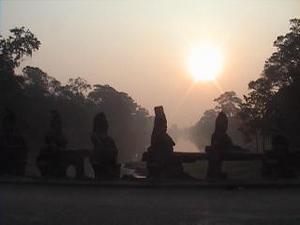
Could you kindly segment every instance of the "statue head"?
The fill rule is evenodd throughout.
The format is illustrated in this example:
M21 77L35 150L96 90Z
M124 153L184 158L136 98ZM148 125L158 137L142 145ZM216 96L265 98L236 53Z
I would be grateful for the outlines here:
M218 115L216 119L215 126L215 132L222 133L226 133L228 126L228 119L226 115L222 110Z
M108 129L109 125L108 127L108 122L106 118L106 115L102 112L101 112L97 114L94 119L93 126L93 132L96 133L107 133Z

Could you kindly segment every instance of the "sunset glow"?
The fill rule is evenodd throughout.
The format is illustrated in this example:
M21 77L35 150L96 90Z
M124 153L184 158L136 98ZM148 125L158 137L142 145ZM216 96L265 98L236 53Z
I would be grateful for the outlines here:
M22 69L26 66L38 67L65 85L70 78L82 77L90 84L107 84L130 95L138 104L144 107L151 113L157 104L163 105L169 118L167 122L183 127L190 126L198 120L200 115L208 109L215 107L215 102L211 101L225 91L234 90L240 97L248 91L248 83L260 75L265 61L273 52L272 44L278 35L286 33L289 29L289 19L299 17L300 1L295 0L275 1L252 0L236 1L221 0L215 1L182 1L178 0L156 1L134 1L130 0L114 1L100 1L96 0L82 1L58 1L48 0L0 1L0 28L2 36L7 37L11 28L23 26L31 30L41 42L40 49L30 57L25 58L16 72L22 75Z
M189 55L187 63L187 65L189 72L195 81L211 81L216 79L222 68L223 64L223 56L220 50L214 46L210 45L204 45L204 46L192 48Z

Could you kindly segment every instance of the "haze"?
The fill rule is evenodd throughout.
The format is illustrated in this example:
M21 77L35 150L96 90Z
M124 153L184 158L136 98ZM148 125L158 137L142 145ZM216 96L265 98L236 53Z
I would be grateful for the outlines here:
M296 0L289 0L215 1L110 1L1 1L0 6L1 18L1 33L7 34L8 30L16 26L24 26L30 29L42 42L41 49L30 59L26 59L21 66L29 65L38 66L50 75L65 83L69 78L80 76L84 78L90 83L108 84L120 91L125 91L153 114L153 106L158 105L164 105L170 124L175 123L182 127L194 124L205 110L213 107L213 99L223 91L234 90L240 96L246 92L249 81L257 78L262 70L264 62L274 50L272 45L277 36L286 33L289 27L289 19L300 16L300 2ZM224 65L218 77L219 88L215 86L213 82L197 83L189 76L186 62L190 48L204 42L209 42L219 47L224 55Z

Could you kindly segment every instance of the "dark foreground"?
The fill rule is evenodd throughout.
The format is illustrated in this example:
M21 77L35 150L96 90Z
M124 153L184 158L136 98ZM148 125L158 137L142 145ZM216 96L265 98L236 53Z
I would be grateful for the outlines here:
M1 224L38 224L73 225L82 224L95 225L101 224L110 225L133 224L146 225L151 224L168 225L183 225L188 224L207 225L211 224L234 225L270 225L300 225L300 189L242 189L238 190L182 188L184 189L168 188L123 188L64 186L27 185L1 184L0 188L1 198Z

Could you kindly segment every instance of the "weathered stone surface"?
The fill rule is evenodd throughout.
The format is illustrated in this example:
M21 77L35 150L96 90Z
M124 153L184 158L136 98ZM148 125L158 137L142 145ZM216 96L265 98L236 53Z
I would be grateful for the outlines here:
M19 130L17 126L17 121L15 113L8 109L7 108L2 122L2 127L0 135L0 148L1 152L0 163L0 174L10 174L14 175L23 176L25 172L25 168L27 161L27 152L28 152L27 148L26 143Z
M101 112L96 115L94 119L93 132L91 138L92 144L93 142L94 147L91 158L92 163L96 178L99 179L103 178L107 179L119 177L120 171L120 166L117 162L118 150L112 137L108 136L108 130L109 126L105 114Z
M262 173L264 177L283 178L290 178L295 177L295 173L293 169L295 163L293 162L296 155L291 153L289 150L289 143L287 138L281 135L275 135L272 139L272 149L269 151L265 153L265 158L264 156L263 164Z
M155 113L155 117L154 126L151 138L151 145L148 149L147 170L148 168L149 177L167 177L176 178L184 176L182 165L181 163L173 153L174 151L173 147L176 145L172 138L168 135L167 130L167 120L162 106L158 106L154 108Z
M229 152L233 145L233 144L230 138L227 134L228 123L228 119L225 113L224 112L220 112L216 120L214 133L212 135L211 142L211 146L207 148L207 152L209 161L208 166L207 177L215 179L226 178L226 174L222 172L222 167L223 157L226 152Z
M60 177L65 176L65 169L62 165L63 163L62 158L61 151L66 149L67 141L63 132L62 123L60 115L58 111L54 110L55 111L51 111L50 125L48 130L45 136L45 146L41 149L39 157L37 159L37 163L40 170L42 176L49 176Z

